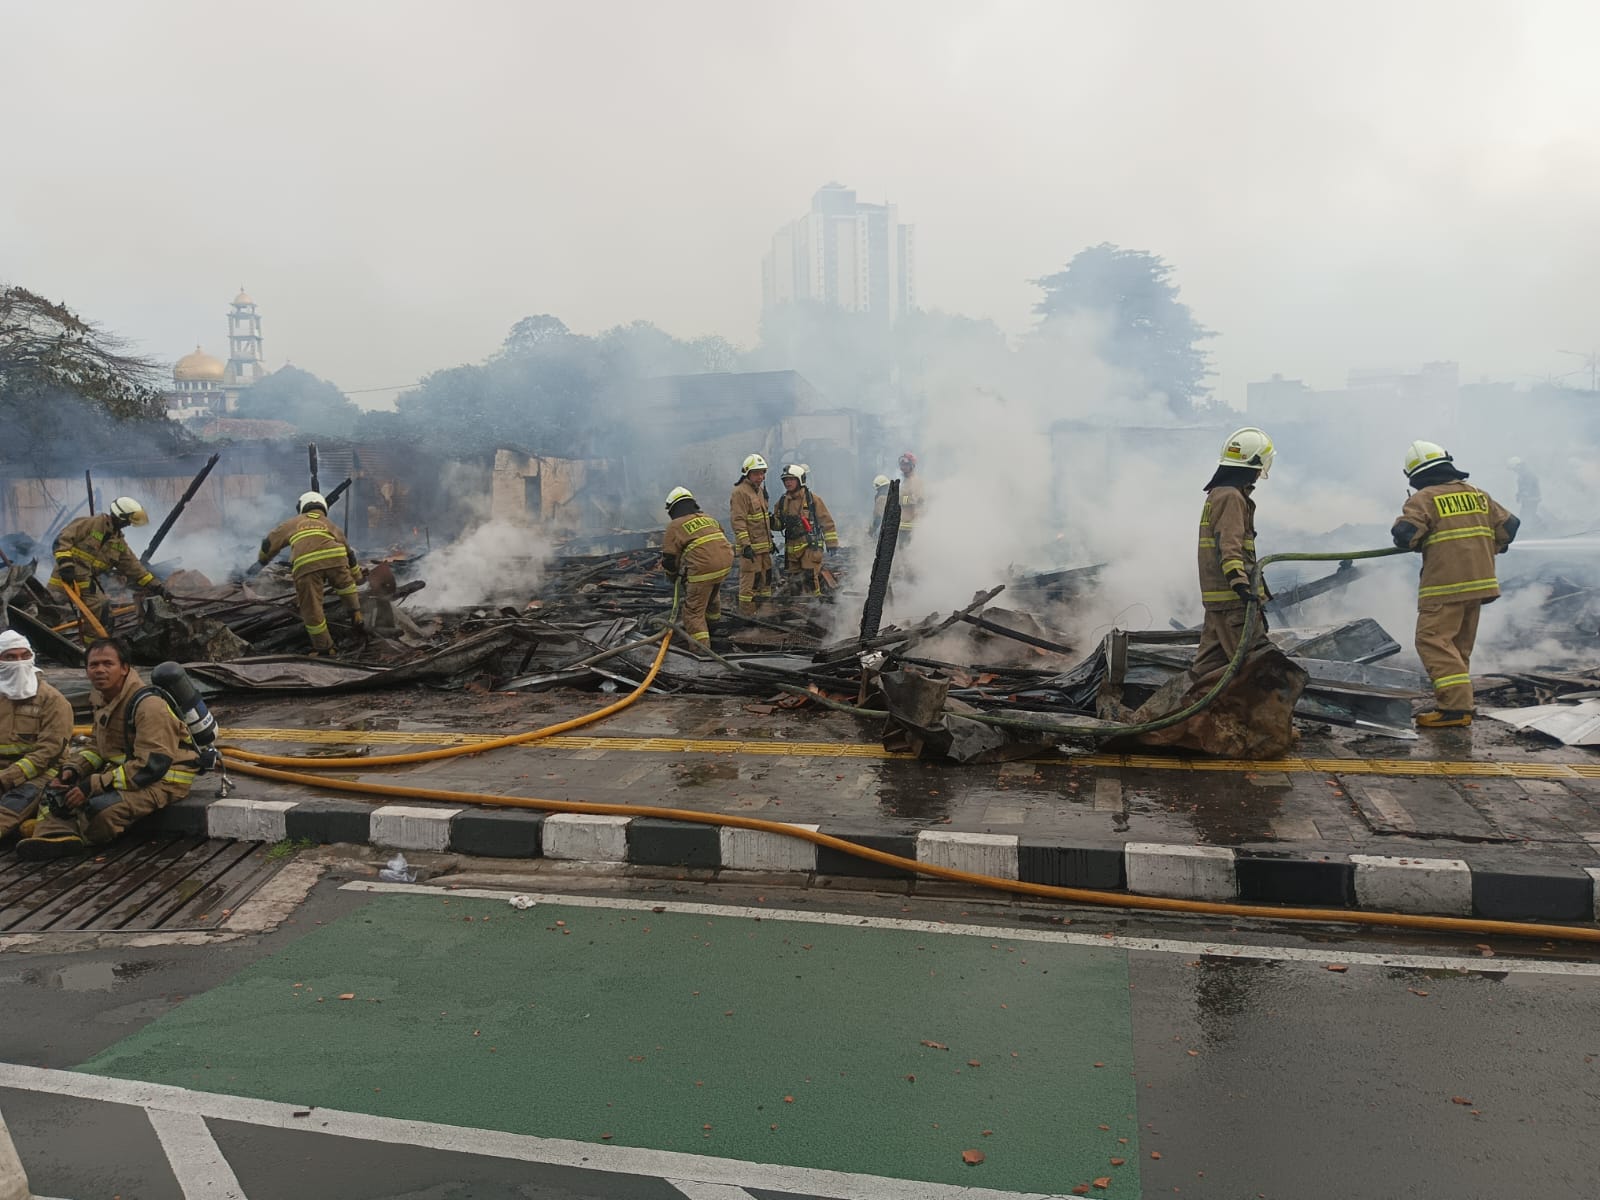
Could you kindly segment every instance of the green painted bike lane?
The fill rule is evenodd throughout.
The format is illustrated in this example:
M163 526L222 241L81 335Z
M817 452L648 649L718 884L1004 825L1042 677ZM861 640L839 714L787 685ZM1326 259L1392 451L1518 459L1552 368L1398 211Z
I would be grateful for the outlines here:
M732 916L549 905L518 912L501 901L448 896L384 895L181 1006L90 1060L84 1071L202 1090L474 1128L997 1189L1135 1199L1140 1193L1128 971L1125 951L896 928L829 925Z

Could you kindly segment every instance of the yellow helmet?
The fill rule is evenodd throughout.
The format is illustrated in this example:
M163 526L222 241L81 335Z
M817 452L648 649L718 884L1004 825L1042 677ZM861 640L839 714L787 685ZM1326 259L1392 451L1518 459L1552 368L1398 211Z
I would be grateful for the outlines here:
M1408 446L1404 463L1404 473L1409 480L1420 472L1441 464L1453 464L1453 458L1441 445L1417 439Z
M669 512L675 504L682 500L693 499L692 493L686 487L678 486L671 490L666 497L665 508Z
M758 454L750 454L742 463L742 475L747 475L754 471L759 470L763 471L768 470L768 464L764 458Z
M1221 466L1256 468L1260 469L1260 478L1266 479L1275 456L1275 448L1269 436L1258 427L1243 427L1228 436L1218 461Z

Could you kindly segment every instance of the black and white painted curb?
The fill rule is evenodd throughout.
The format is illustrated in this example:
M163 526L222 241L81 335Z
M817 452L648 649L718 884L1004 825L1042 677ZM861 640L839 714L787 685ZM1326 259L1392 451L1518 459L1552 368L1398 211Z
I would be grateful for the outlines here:
M1324 853L1318 848L1279 850L1132 842L1089 845L1026 839L1017 835L947 831L887 832L796 824L889 854L973 873L1026 882L1184 899L1478 917L1508 920L1600 921L1600 868L1508 861L1470 863L1461 858ZM531 858L710 871L740 871L934 882L923 876L781 834L652 818L398 804L376 805L353 802L190 798L159 813L159 826L169 831L248 841L303 840L503 858Z

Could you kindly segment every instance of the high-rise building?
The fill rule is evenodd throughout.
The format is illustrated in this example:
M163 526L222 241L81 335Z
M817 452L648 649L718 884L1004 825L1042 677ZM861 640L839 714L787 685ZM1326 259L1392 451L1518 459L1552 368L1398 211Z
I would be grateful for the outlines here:
M763 262L763 299L765 308L802 300L818 301L852 311L880 314L889 323L915 308L915 227L899 223L897 205L859 203L855 190L831 182L814 193L809 213L779 229Z

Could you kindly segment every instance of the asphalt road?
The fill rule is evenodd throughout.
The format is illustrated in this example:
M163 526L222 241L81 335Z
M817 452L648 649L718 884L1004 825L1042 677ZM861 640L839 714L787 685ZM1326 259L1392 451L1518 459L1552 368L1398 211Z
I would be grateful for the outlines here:
M0 1104L38 1195L73 1199L626 1197L707 1200L786 1196L939 1197L1031 1194L1272 1198L1590 1196L1600 1165L1592 1128L1600 1092L1600 965L1538 944L1395 941L1255 926L1246 929L974 901L655 885L632 898L579 889L517 912L499 895L354 891L325 881L277 932L224 944L8 955L0 968Z

